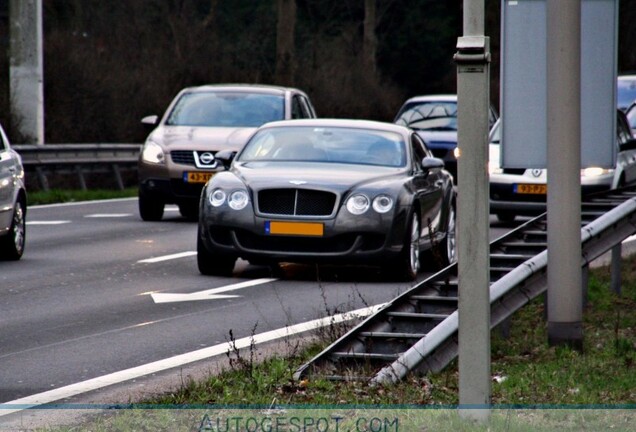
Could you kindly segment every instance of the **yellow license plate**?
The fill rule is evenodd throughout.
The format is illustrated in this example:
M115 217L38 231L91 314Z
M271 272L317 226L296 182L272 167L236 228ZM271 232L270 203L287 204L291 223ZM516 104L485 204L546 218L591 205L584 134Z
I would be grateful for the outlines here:
M216 173L208 172L184 172L183 176L183 180L187 183L205 183Z
M315 236L324 236L324 226L322 223L306 222L294 222L272 221L265 221L265 230L266 234L275 235L292 235Z
M518 194L532 194L543 195L547 194L547 185L543 184L518 184L514 186L514 192Z

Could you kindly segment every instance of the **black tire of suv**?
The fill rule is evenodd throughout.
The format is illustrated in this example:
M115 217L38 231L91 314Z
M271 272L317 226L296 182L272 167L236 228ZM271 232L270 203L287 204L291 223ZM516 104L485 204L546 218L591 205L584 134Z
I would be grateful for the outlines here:
M139 206L139 211L141 219L145 221L160 221L163 216L165 203L149 198L144 192L140 190L139 193L139 198L138 202Z

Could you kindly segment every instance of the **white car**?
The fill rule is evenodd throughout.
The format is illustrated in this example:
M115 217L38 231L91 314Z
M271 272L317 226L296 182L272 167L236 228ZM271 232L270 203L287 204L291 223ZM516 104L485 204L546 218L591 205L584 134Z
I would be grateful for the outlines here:
M19 260L23 255L25 243L25 223L27 198L24 180L24 171L20 155L12 149L4 131L0 125L0 260Z
M617 107L623 111L626 111L630 104L636 100L636 75L621 75L617 77Z
M547 169L501 168L500 163L501 129L501 119L491 129L489 143L490 214L495 214L500 221L512 223L517 215L537 215L546 211L547 183ZM581 183L583 195L624 186L636 182L636 142L627 123L626 116L621 110L617 110L617 163L615 169L608 169L597 167L590 167L581 170Z

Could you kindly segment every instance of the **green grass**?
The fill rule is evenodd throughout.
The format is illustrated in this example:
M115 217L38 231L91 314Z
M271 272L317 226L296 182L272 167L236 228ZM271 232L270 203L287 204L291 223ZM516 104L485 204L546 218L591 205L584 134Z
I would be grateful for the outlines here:
M74 202L96 200L132 197L137 197L137 187L120 190L103 189L85 190L52 189L48 191L38 191L28 192L28 205L50 204L55 203Z

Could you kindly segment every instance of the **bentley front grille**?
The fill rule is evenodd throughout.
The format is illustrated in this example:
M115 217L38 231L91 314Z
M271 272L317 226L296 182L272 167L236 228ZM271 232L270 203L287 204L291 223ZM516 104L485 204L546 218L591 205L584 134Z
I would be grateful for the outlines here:
M260 213L273 215L296 216L328 216L333 214L336 201L336 195L330 192L305 189L269 189L258 192L258 209Z

